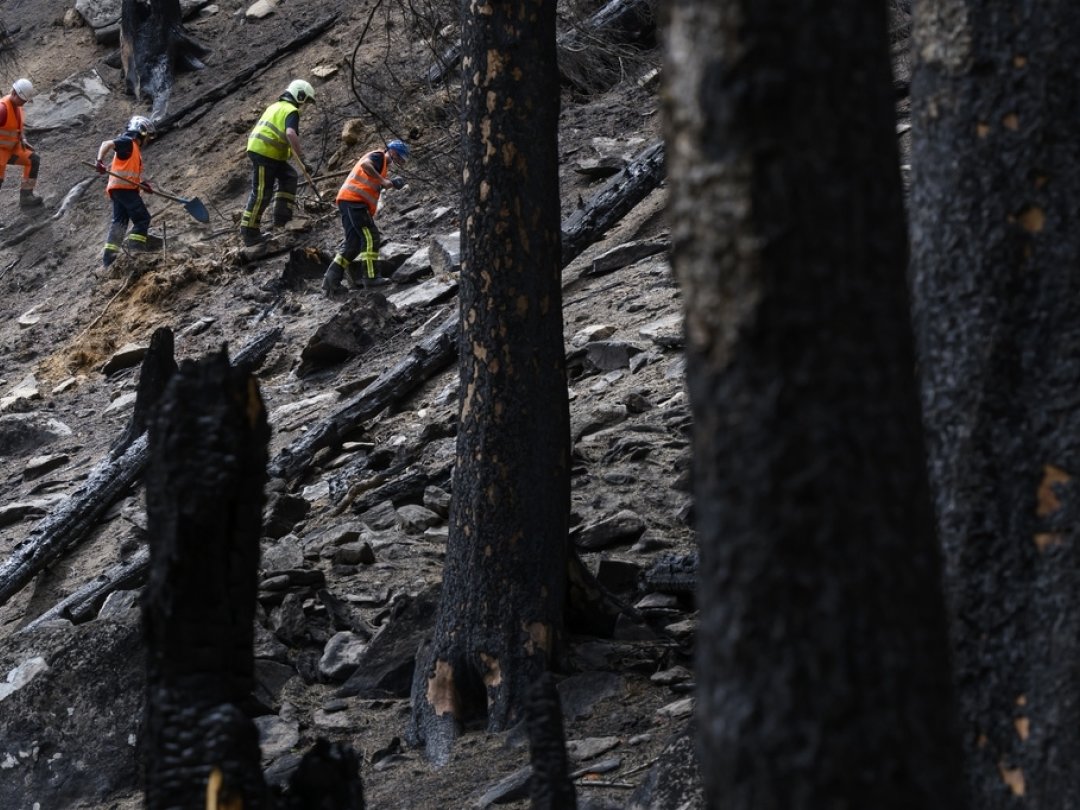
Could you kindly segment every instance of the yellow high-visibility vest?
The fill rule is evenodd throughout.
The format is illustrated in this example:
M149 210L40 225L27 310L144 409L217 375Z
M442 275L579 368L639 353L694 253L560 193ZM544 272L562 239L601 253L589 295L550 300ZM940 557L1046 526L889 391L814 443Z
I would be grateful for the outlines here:
M286 136L286 120L291 113L299 110L293 102L279 100L267 108L250 134L247 144L247 150L275 160L287 161L293 152Z

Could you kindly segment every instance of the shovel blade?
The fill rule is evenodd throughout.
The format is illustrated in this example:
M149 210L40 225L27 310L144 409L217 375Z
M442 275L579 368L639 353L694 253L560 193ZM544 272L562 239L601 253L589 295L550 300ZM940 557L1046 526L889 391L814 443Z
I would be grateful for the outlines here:
M209 213L205 205L196 197L184 202L184 208L190 215L198 221L204 223L208 223L210 219Z

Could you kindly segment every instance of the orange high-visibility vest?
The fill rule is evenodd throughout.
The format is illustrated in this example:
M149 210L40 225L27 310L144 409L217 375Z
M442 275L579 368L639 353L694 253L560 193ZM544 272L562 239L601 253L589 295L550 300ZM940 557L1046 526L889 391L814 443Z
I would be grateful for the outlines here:
M121 189L127 190L134 189L139 189L142 178L142 164L141 151L138 143L132 138L132 154L126 159L120 159L114 150L109 180L106 189L107 194L114 190Z
M7 114L5 122L0 128L0 152L10 152L14 150L20 145L22 140L23 122L22 111L13 101L10 94L3 97L0 101L6 108Z
M364 203L373 217L375 216L379 199L382 189L380 181L386 177L389 167L389 162L384 153L383 166L381 174L373 174L362 166L363 162L379 150L366 153L354 166L351 172L339 190L335 202L343 201Z

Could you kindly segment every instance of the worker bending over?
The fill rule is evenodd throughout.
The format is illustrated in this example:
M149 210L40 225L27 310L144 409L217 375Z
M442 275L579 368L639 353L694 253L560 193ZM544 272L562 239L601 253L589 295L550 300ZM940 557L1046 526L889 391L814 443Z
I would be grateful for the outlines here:
M382 190L391 187L399 190L406 184L402 177L388 178L390 165L405 164L410 154L409 147L402 140L389 141L385 149L368 152L359 159L339 190L336 198L344 232L344 238L333 260L325 272L323 283L323 293L332 298L344 291L340 281L347 270L352 287L360 287L351 264L358 258L362 264L363 287L381 286L389 282L377 274L376 265L379 256L380 236L374 220Z
M284 225L292 218L299 175L288 162L293 153L308 171L299 137L300 109L306 102L314 102L314 90L308 82L299 79L291 82L279 99L265 110L248 138L247 155L252 165L252 186L247 205L241 217L241 237L246 247L263 243L267 237L260 232L261 217L272 198L273 204L273 224L279 227Z

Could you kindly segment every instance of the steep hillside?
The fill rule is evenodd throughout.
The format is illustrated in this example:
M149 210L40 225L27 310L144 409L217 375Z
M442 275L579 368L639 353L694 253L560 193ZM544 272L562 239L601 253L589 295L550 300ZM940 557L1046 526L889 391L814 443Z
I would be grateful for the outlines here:
M81 163L146 105L123 94L119 72L67 0L13 0L0 9L17 51L2 83L28 75L40 94L27 111L29 138L43 159L38 190L48 203L43 214L19 211L15 168L0 190L0 466L0 560L11 553L43 516L62 507L128 426L138 379L138 364L113 358L127 344L145 347L157 327L173 330L178 360L227 347L232 354L273 328L282 334L257 374L273 427L272 457L400 359L455 307L453 268L421 261L432 240L457 232L457 88L425 78L430 65L453 40L453 5L403 8L402 4L282 2L267 18L246 18L247 3L223 0L194 13L185 27L212 49L204 72L180 74L168 109L191 111L146 149L147 177L157 186L206 203L212 221L200 226L176 203L148 197L161 253L121 257L106 273L99 262L110 215L103 182ZM407 661L430 621L444 552L456 399L453 365L356 429L340 452L324 452L300 481L274 482L267 514L257 648L259 725L269 780L280 784L319 736L351 743L360 753L370 808L465 808L529 761L522 733L465 735L448 767L437 771L403 743L409 714ZM574 441L573 536L590 568L649 621L621 621L606 638L574 637L561 663L560 685L582 807L668 807L665 782L687 778L658 758L670 738L685 738L694 611L683 586L648 585L642 574L666 555L690 552L688 412L683 391L679 294L667 263L662 187L565 270L564 301ZM82 585L122 561L135 559L146 542L141 490L136 487L102 518L100 528L0 608L0 676L0 807L139 807L137 746L142 678L135 591L114 594L98 615L29 624ZM301 136L329 194L360 153L395 136L412 144L406 189L388 193L378 218L390 255L419 265L417 277L335 303L319 294L320 275L341 235L336 213L305 189L298 218L261 257L241 250L236 225L250 188L245 139L257 116L296 77L313 83L319 104L302 118ZM621 166L658 137L654 73L657 55L647 48L616 51L580 38L564 54L577 79L564 90L559 168L565 217L600 187L596 166ZM236 77L315 26L326 31L240 83ZM349 343L346 360L309 348L318 332L320 343ZM639 252L594 267L594 258L625 244ZM507 806L524 806L519 781L504 788ZM598 6L567 6L565 26ZM389 483L416 478L422 486L393 491ZM75 124L64 117L77 103L86 109Z

